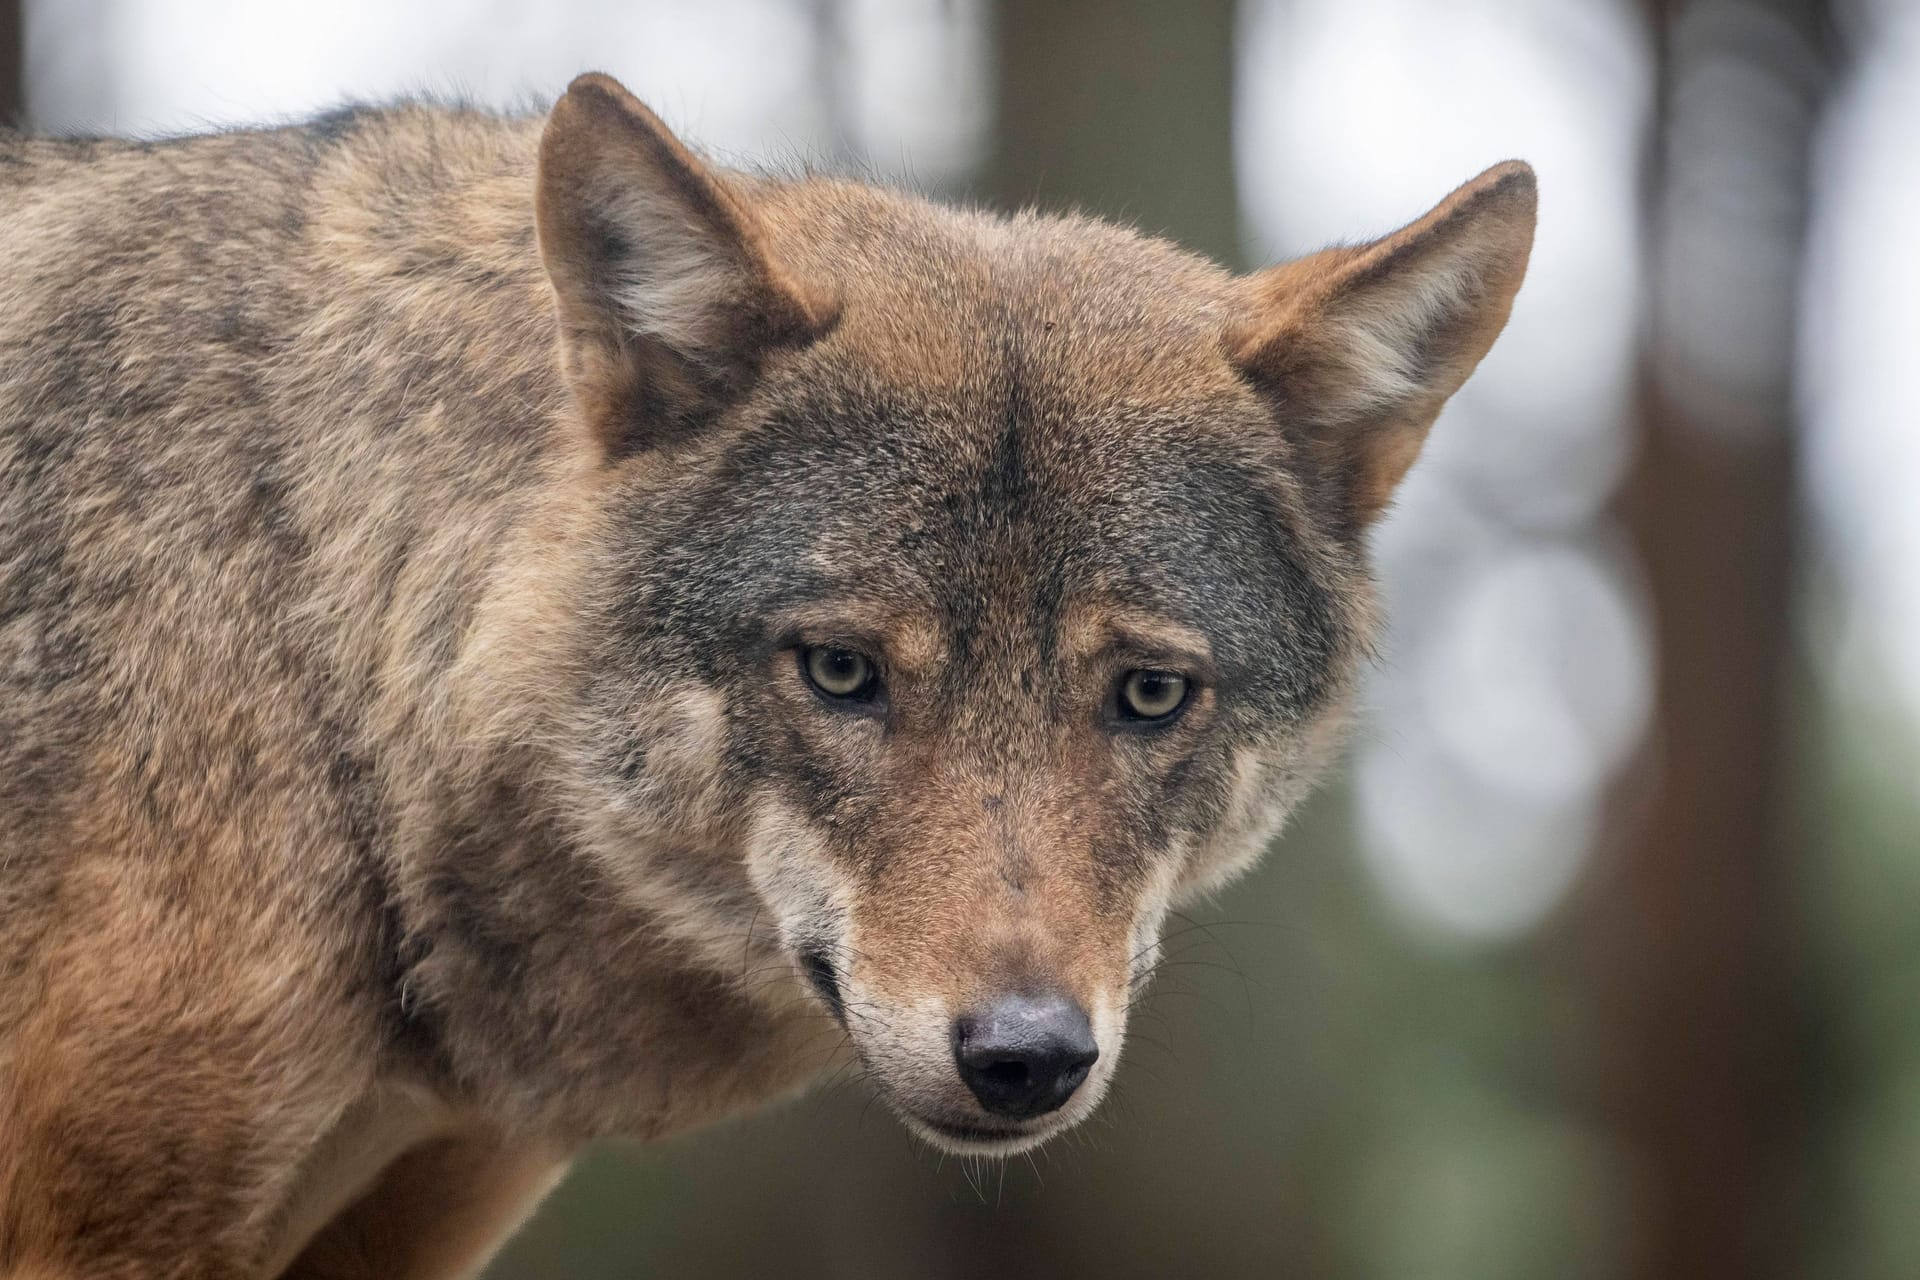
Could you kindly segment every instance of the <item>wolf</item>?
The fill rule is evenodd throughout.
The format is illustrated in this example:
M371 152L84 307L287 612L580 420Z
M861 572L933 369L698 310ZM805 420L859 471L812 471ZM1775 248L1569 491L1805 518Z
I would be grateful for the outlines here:
M0 1273L10 1278L455 1276L474 1272L588 1141L660 1138L793 1092L834 1064L856 1062L910 1130L948 1151L1005 1156L1086 1118L1108 1086L1168 908L1242 872L1333 758L1376 623L1366 540L1434 420L1502 330L1531 251L1536 182L1522 162L1494 166L1400 231L1240 276L1159 240L1088 218L964 211L858 182L731 171L702 159L613 79L584 75L540 118L419 104L339 111L298 126L160 141L0 140L0 1140Z

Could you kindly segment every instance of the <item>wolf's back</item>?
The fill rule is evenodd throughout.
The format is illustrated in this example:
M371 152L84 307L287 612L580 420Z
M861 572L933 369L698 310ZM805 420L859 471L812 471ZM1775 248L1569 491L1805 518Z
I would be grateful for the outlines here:
M558 391L550 366L551 319L526 208L534 135L523 122L413 106L336 114L304 126L151 143L0 138L0 539L0 988L26 965L78 859L196 847L251 808L265 861L328 838L299 828L341 808L321 793L374 768L367 727L396 649L453 625L486 570L473 551L514 517L510 496L536 474L543 422Z

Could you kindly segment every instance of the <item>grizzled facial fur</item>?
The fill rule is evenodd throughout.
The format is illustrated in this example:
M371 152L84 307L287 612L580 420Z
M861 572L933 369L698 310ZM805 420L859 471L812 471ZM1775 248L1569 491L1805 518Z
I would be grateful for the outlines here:
M1132 998L1171 902L1243 870L1328 760L1372 620L1363 539L1437 414L1503 325L1532 240L1533 181L1524 165L1491 169L1403 232L1242 278L1141 236L1089 221L959 213L850 184L765 182L707 169L611 80L586 77L555 108L542 149L539 221L577 413L581 467L596 473L603 535L584 579L578 682L567 747L588 845L619 881L733 961L762 954L790 970L840 1023L886 1098L915 1130L960 1151L1016 1151L1085 1116L1112 1078Z

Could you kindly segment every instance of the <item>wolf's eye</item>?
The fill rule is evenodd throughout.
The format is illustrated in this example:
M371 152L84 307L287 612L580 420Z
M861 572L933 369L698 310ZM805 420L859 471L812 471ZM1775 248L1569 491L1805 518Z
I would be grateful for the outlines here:
M1184 676L1174 672L1152 669L1136 669L1125 674L1118 691L1118 706L1122 718L1135 721L1158 721L1167 719L1183 707L1189 693L1189 680Z
M871 660L856 651L831 645L805 647L799 651L800 666L805 679L822 696L832 700L853 701L870 701L878 691L877 676Z

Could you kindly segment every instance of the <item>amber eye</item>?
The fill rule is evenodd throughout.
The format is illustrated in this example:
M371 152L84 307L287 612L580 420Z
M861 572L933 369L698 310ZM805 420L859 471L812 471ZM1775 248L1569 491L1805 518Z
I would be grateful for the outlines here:
M1185 704L1189 691L1189 681L1185 676L1169 671L1150 669L1137 669L1127 673L1118 689L1118 704L1122 718L1137 721L1156 721L1168 719Z
M822 696L831 700L868 701L876 695L878 683L872 662L865 656L854 650L828 645L807 647L800 650L799 656L802 673L809 684Z

